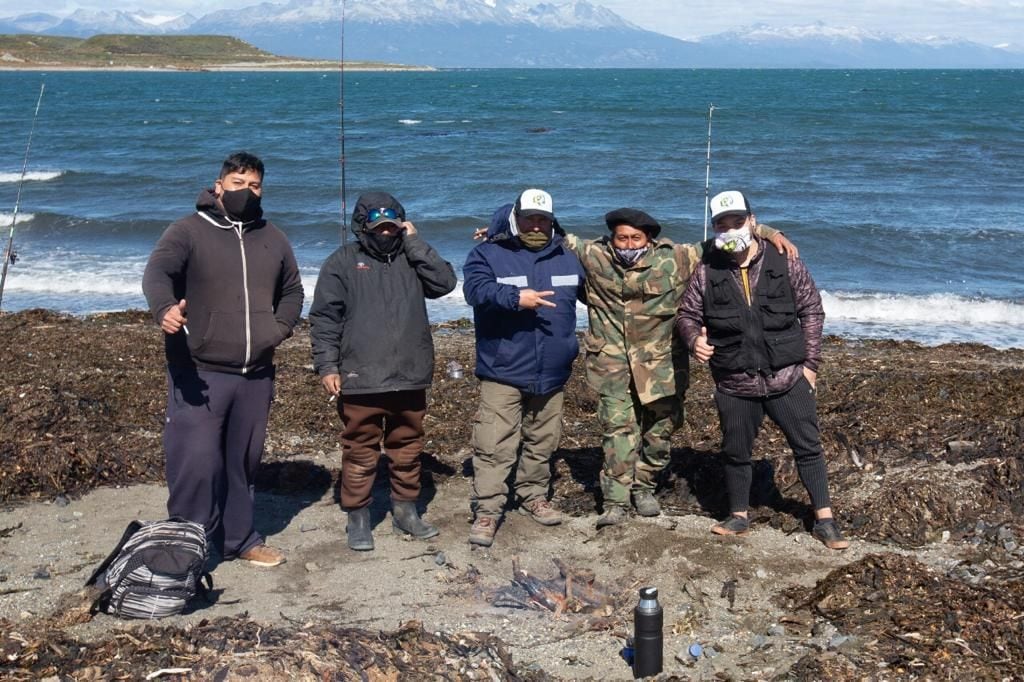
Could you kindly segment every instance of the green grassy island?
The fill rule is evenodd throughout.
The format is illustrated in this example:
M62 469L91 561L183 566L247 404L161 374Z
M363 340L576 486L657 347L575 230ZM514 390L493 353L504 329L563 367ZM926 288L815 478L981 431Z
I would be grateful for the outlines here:
M218 35L97 35L86 39L28 34L0 35L0 69L73 69L94 70L117 69L188 70L335 70L341 68L338 61L286 57L272 54L234 37ZM429 70L429 67L362 61L345 61L345 70Z

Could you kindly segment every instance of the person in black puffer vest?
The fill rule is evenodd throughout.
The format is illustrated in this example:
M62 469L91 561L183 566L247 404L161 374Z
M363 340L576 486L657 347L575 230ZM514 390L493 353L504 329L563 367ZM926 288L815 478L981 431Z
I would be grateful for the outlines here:
M745 196L739 191L725 191L711 199L711 215L716 235L713 249L707 249L684 294L676 316L677 330L697 360L708 362L716 385L715 398L720 418L730 517L712 527L712 532L723 535L745 534L749 529L748 508L752 475L751 450L765 413L781 428L795 454L798 473L810 496L815 515L813 535L831 549L844 549L849 546L833 517L816 410L815 387L820 358L824 313L819 292L800 258L787 260L772 249L767 249L751 232L757 221Z

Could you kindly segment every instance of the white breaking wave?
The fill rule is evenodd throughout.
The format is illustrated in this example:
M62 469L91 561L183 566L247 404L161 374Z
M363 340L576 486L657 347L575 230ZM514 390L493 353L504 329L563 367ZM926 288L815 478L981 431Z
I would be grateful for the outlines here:
M413 125L417 124L422 123L422 120L412 119L399 119L398 122L404 125Z
M923 296L888 294L858 294L839 292L834 294L822 291L822 298L826 313L825 333L851 338L900 339L916 341L928 345L974 342L1000 349L1013 348L1024 348L1024 304L1013 301L990 299L975 299L949 294L935 294Z
M822 297L827 319L836 319L867 322L922 323L937 325L950 324L998 324L1024 327L1024 304L1011 301L988 299L972 299L951 294L935 294L924 296L916 296L889 294L859 294L839 292L833 294L823 290Z
M33 171L25 173L25 181L47 181L55 179L65 174L65 171ZM21 172L0 172L0 183L6 183L19 182L21 179Z
M13 212L8 213L6 212L0 212L0 227L10 227L12 224L14 216ZM17 226L28 222L34 219L35 214L29 213L18 213Z

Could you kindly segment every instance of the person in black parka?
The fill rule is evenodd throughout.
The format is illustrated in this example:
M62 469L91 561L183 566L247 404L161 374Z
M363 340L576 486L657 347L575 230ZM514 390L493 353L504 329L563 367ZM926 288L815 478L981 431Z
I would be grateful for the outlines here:
M451 292L458 282L453 268L418 233L413 223L406 220L405 208L389 193L371 192L360 196L353 210L352 223L356 242L338 248L322 265L309 315L314 366L327 393L338 398L338 412L344 422L341 503L348 513L347 538L349 548L362 551L373 550L369 503L382 445L389 458L393 524L399 530L421 539L436 536L439 530L421 519L415 506L420 490L420 456L423 446L423 421L426 411L426 390L431 384L434 365L434 349L424 300L439 298Z

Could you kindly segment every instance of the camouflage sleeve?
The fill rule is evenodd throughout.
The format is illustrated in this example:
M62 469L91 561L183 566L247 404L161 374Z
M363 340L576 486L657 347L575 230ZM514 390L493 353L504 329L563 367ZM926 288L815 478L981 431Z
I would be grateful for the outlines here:
M767 225L758 223L752 231L754 235L763 239L767 240L776 235L777 234L781 234L781 231L775 229Z
M698 267L690 279L679 305L675 320L676 328L680 338L684 340L687 349L691 350L704 325L703 310L704 270Z
M699 264L703 255L705 243L701 242L690 244L674 244L675 257L679 270L680 275L684 280L688 280Z
M582 259L586 245L585 241L573 233L566 233L564 237L564 242L568 248L576 254L577 258Z

